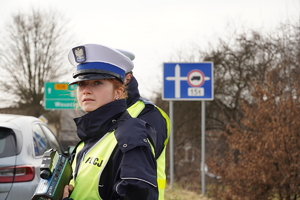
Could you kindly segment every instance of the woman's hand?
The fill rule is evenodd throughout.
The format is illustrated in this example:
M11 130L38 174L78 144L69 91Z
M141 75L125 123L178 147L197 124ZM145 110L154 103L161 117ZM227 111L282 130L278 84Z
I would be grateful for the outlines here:
M63 200L73 200L69 198L69 195L73 190L74 189L73 185L67 185L64 187L63 196Z

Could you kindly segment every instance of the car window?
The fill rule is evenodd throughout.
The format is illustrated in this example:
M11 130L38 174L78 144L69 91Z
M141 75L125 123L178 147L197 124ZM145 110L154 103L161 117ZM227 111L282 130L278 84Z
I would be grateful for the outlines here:
M22 134L20 131L4 127L0 127L0 158L17 155L18 154L21 152L22 146L23 145Z
M41 124L41 126L45 134L48 139L49 146L50 146L58 151L58 153L62 153L61 150L60 146L56 138L53 133L49 128L44 125Z
M35 156L42 156L47 149L50 149L50 147L47 143L47 139L39 124L34 124L32 128L33 130L33 136L34 148Z
M16 155L18 152L15 139L15 134L13 131L13 130L6 128L0 128L0 158L12 156Z

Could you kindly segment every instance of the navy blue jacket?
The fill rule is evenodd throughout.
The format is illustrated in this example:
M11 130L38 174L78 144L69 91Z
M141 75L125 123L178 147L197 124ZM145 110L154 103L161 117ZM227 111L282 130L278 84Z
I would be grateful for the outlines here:
M148 137L148 135L154 134L155 130L148 124L144 121L136 118L131 118L129 114L126 111L126 102L123 98L122 100L113 101L81 117L73 119L77 126L77 133L82 142L84 140L85 145L81 151L77 152L77 162L76 171L81 160L86 151L90 148L108 132L115 130L115 135L119 145L117 145L112 155L101 176L99 185L103 186L99 190L100 196L105 200L154 200L158 198L158 192L156 180L156 162L151 150L149 143L145 143L142 138ZM121 177L135 177L138 175L143 180L131 179L122 180ZM121 184L122 192L118 194L115 189L117 184ZM124 149L121 144L127 143L130 148Z
M164 141L165 141L167 137L167 133L166 122L165 120L159 111L154 105L149 103L145 105L145 107L138 117L148 123L155 128L157 132L156 145L156 156L158 157L161 153L164 147ZM138 88L138 83L134 76L133 75L130 81L127 85L128 96L127 101L127 107L129 107L138 101L141 97Z

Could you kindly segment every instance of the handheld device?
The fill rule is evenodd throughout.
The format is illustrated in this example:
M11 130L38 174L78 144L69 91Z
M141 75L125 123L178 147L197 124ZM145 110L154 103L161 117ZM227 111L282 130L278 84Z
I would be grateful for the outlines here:
M54 149L48 149L44 154L42 163L40 167L40 171L41 171L40 175L41 179L31 200L61 200L62 198L64 187L66 185L68 185L72 175L72 170L71 165L67 156L61 155Z

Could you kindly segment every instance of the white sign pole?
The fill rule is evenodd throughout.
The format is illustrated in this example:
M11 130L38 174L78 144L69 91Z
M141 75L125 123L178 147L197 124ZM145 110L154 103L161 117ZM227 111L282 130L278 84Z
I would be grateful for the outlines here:
M170 124L171 122L170 129L170 140L169 142L170 144L169 148L170 146L170 185L172 190L174 186L174 150L173 143L174 145L173 128L173 101L171 101L173 100L169 101L169 110Z
M202 147L201 154L202 162L201 160L202 176L201 184L202 190L202 195L205 196L205 178L205 146L205 101L202 101L201 104L202 109L201 110L201 131L202 135L201 142L202 145L200 146Z

